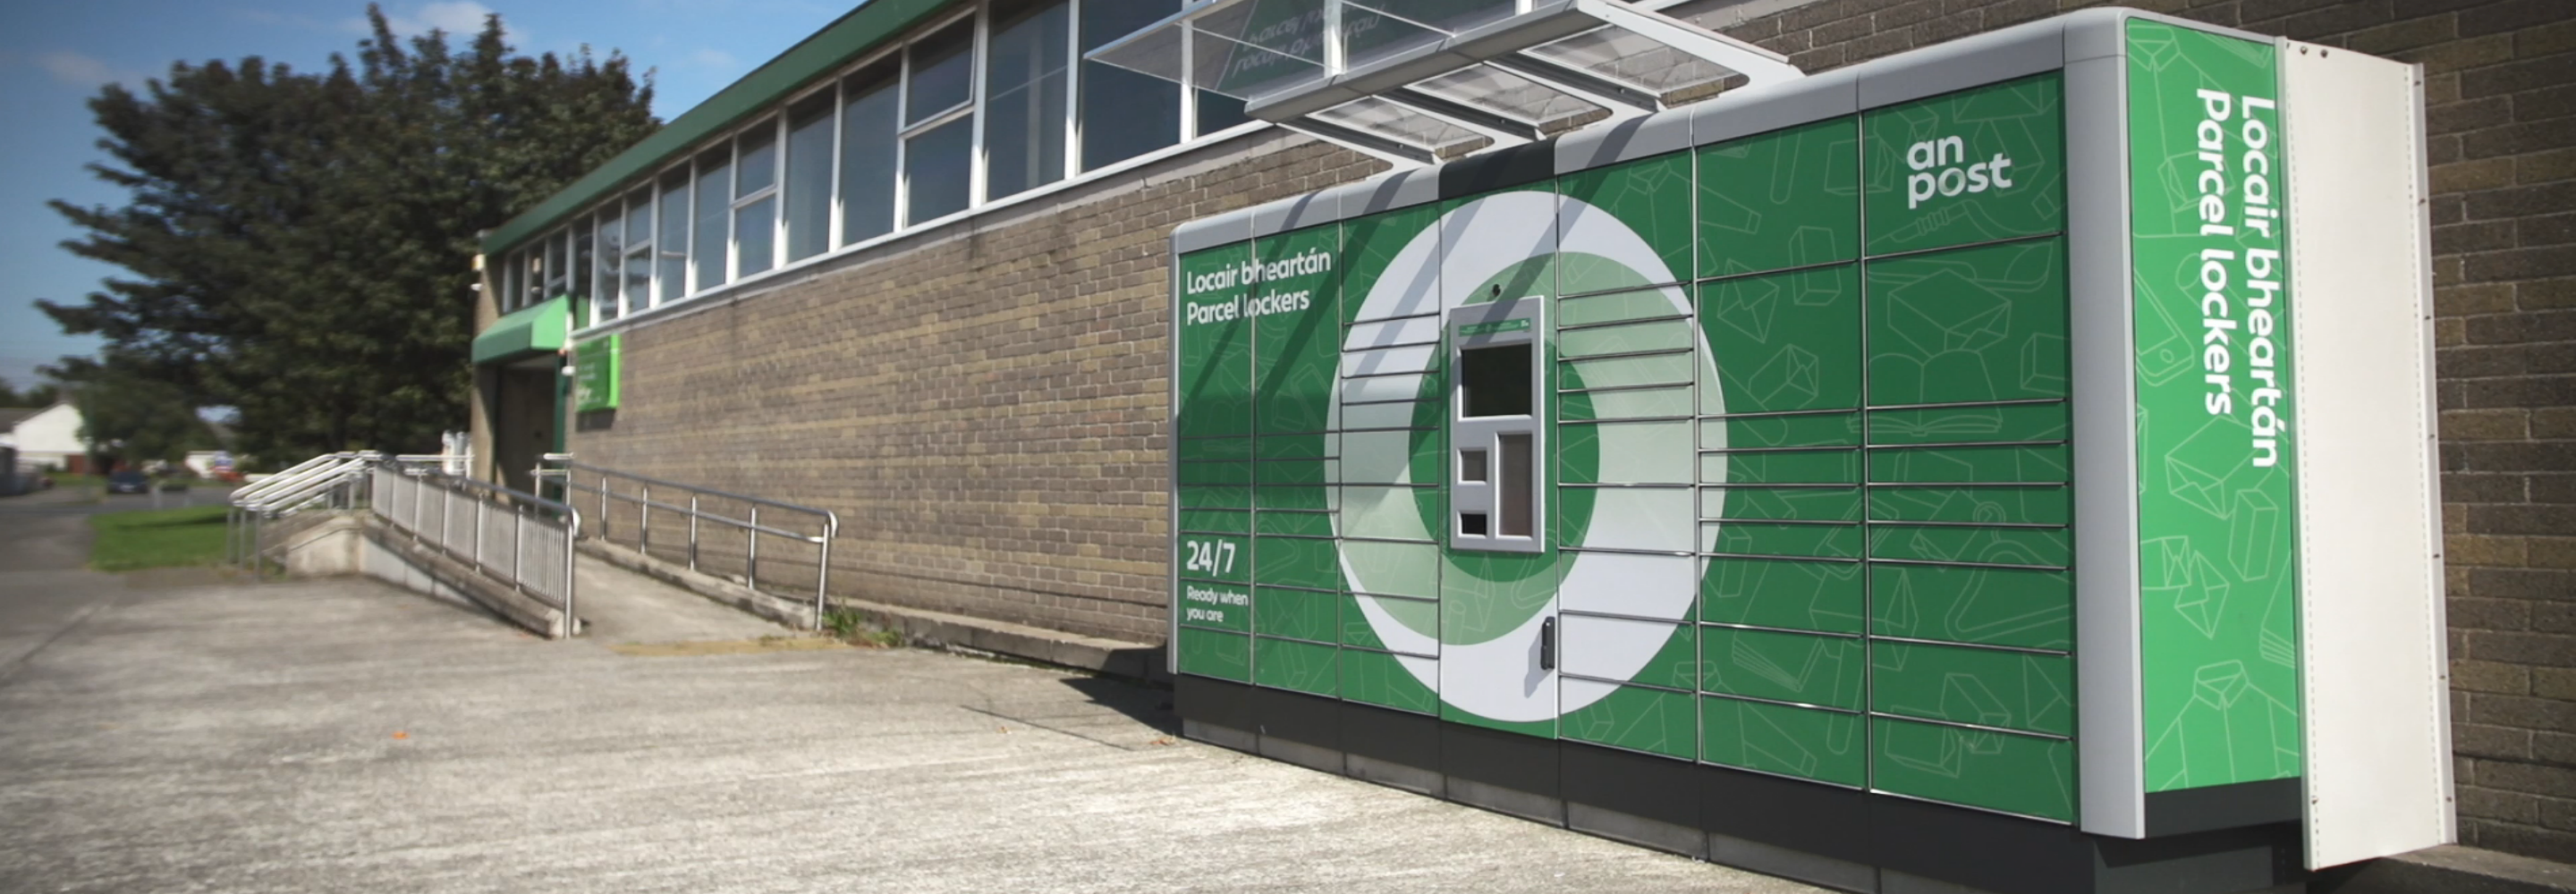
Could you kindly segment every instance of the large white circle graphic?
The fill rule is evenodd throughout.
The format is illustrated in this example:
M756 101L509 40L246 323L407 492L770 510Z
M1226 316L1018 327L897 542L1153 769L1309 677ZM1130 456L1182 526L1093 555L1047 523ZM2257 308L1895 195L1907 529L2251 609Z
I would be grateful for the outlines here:
M1586 255L1623 265L1647 284L1679 280L1647 241L1613 215L1584 201L1525 190L1473 200L1443 215L1404 245L1364 297L1356 321L1432 316L1434 331L1447 312L1473 302L1477 288L1514 266L1552 254ZM1586 706L1613 691L1609 686L1566 687L1560 699L1555 671L1537 671L1533 659L1542 624L1552 612L1537 612L1506 634L1473 644L1446 644L1399 621L1379 599L1364 595L1355 600L1373 632L1394 652L1438 656L1437 662L1399 655L1399 664L1448 704L1483 717L1506 722L1541 722ZM1645 566L1628 555L1565 552L1559 594L1620 593L1620 614L1653 622L1587 625L1582 642L1590 675L1623 680L1635 676L1687 619L1695 594L1696 564L1685 556L1668 560L1693 564L1685 577L1642 573ZM1668 447L1636 426L1598 426L1599 453L1606 457ZM1653 521L1596 516L1584 531L1583 547L1632 541L1621 528ZM1343 572L1353 591L1371 593L1370 570L1343 551ZM1679 285L1652 287L1679 317L1690 313L1690 301ZM1716 382L1712 354L1694 326L1700 381ZM1368 350L1364 327L1354 327L1344 351ZM1373 479L1411 483L1408 463ZM1334 389L1331 415L1337 428L1342 417L1343 389ZM1444 557L1440 573L1445 576L1471 573Z

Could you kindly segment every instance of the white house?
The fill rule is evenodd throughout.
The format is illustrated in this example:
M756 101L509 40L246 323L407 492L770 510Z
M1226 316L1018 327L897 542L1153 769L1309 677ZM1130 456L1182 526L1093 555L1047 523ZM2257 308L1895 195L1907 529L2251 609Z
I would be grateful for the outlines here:
M18 411L0 411L0 446L11 446L17 450L19 467L31 470L51 467L72 472L88 472L89 448L82 438L83 418L74 405L66 401L11 419Z

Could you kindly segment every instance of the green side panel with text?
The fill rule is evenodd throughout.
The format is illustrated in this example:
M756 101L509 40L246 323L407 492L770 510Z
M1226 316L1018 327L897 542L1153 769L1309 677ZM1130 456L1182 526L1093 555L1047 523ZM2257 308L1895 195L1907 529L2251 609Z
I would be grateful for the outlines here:
M2138 524L2146 788L2160 791L2298 776L2303 767L2297 656L2291 348L2286 221L2278 215L2284 162L2280 155L2277 62L2273 45L2132 19L2127 24L2139 494Z

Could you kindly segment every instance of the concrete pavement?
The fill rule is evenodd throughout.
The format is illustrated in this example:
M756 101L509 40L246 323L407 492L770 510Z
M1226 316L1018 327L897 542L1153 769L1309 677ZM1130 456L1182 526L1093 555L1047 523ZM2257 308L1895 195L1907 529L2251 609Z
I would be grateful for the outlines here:
M808 640L748 638L656 647L622 639L732 633L690 625L549 643L449 604L362 581L156 586L75 570L85 545L78 515L0 511L0 891L883 891L1378 890L1806 892L1814 890L1175 739L1167 693L1081 675L920 651L790 648Z

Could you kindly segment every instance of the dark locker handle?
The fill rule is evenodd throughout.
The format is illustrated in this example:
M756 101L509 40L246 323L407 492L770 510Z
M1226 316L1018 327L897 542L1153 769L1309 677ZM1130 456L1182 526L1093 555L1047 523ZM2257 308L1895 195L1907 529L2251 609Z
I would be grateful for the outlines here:
M1539 665L1542 670L1554 670L1556 662L1556 618L1552 616L1543 620L1540 635L1540 652Z

